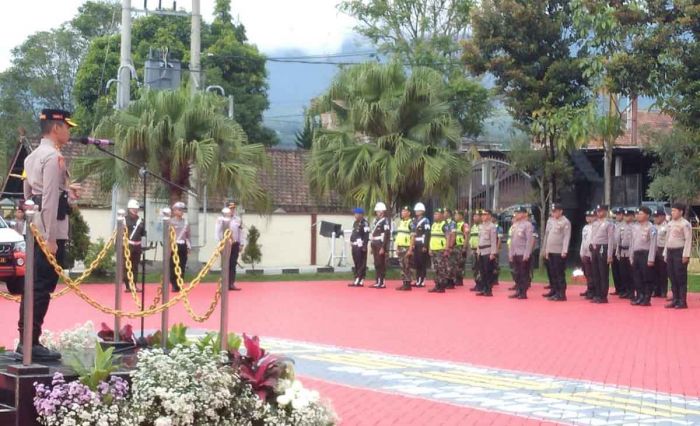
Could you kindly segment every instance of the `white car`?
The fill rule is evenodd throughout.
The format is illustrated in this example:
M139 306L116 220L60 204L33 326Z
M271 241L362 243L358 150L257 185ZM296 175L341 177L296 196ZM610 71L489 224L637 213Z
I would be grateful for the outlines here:
M23 290L25 273L25 253L26 245L24 237L9 226L7 222L0 217L0 281L6 282L8 291L13 294L21 294Z

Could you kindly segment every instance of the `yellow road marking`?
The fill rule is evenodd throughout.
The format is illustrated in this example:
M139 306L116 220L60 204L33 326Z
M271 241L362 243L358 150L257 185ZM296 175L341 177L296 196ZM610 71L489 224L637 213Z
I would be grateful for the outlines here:
M624 403L628 403L642 405L645 407L653 407L676 414L696 415L700 415L700 411L695 410L691 410L684 408L670 405L662 404L636 399L623 398L599 392L583 392L575 394L578 396L587 397L595 399Z
M451 370L444 373L459 376L473 378L477 380L482 380L490 383L495 382L507 386L512 386L513 388L535 390L555 389L560 387L559 385L550 383L544 383L531 380L505 377L491 375L479 373L475 373L459 370Z
M510 390L514 387L491 383L480 380L472 379L448 375L440 372L405 372L404 374L411 376L443 381L445 382L470 385L470 386L501 390Z
M554 393L549 394L541 394L542 397L582 403L589 405L620 409L627 412L631 412L653 416L674 417L680 417L680 415L674 413L667 409L666 410L648 409L643 406L641 401L637 401L639 404L632 405L613 401L611 402L603 400L593 400L578 396L580 394Z
M349 355L331 354L321 354L319 355L301 355L300 357L305 359L328 362L349 365L372 369L390 369L403 368L406 366L402 365L378 360L365 360L360 358L356 358Z

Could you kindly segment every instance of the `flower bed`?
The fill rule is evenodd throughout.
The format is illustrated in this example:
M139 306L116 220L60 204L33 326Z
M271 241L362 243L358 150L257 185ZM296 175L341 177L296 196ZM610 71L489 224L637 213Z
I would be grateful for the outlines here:
M318 393L304 388L301 382L295 378L292 360L277 357L267 353L261 348L257 337L250 338L244 334L245 352L239 352L241 339L234 335L228 336L228 351L219 351L220 343L218 335L211 333L199 341L189 342L183 338L186 329L182 326L176 326L169 334L169 348L146 348L139 351L135 368L131 375L131 385L119 377L109 376L114 370L112 348L104 350L97 343L92 365L88 367L80 359L72 356L68 345L61 347L80 376L80 380L67 383L61 373L56 373L50 386L35 384L36 394L34 402L40 424L51 426L77 426L88 425L109 426L254 425L332 425L338 422L329 404L321 399ZM65 342L78 342L77 347L85 348L85 339L69 339ZM83 326L79 335L84 336L87 326Z

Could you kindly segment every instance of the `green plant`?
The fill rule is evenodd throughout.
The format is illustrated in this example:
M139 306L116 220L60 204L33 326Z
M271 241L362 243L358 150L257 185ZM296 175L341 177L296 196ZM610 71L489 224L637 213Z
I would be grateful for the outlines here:
M218 353L221 347L221 341L219 333L213 332L209 332L195 343L195 346L199 349L203 351L208 348L214 353ZM234 333L228 333L227 346L228 351L237 351L240 347L242 341L241 337Z
M66 264L65 266L69 269L73 268L76 261L81 261L85 259L89 253L90 245L90 229L79 210L77 209L73 209L69 217L70 238L68 242Z
M76 371L80 378L81 383L87 386L92 390L95 391L100 383L106 381L111 373L116 370L114 363L113 355L114 347L110 347L105 351L100 344L96 342L95 347L95 354L93 366L86 365L75 353L70 353L67 359L68 365Z
M255 264L260 262L262 254L261 251L261 246L257 243L260 236L259 232L255 226L251 226L248 232L247 243L244 250L242 257L243 262L251 264L253 269L255 269Z
M114 257L115 251L113 246L108 252L101 262L99 262L93 273L96 276L104 277L113 273L115 269L115 262ZM90 243L85 259L86 266L89 266L94 261L105 246L105 241L101 238L95 243Z

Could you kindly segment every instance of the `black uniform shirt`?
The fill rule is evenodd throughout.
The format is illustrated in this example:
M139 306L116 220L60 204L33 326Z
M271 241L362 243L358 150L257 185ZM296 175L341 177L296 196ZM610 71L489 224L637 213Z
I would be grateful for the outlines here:
M389 221L385 217L379 218L381 219L376 219L373 225L372 234L372 244L375 246L382 246L385 250L389 250L390 241L390 237L391 227Z
M431 233L431 224L429 219L425 217L420 218L415 218L412 225L412 230L415 234L415 240L416 244L420 244L424 246L424 247L428 247Z
M135 242L141 242L142 238L146 236L145 224L140 217L134 217L128 214L125 219L126 225L127 234L130 241ZM138 222L138 227L136 226Z
M370 230L368 221L364 218L354 221L351 235L350 239L352 246L366 247L369 239L369 232Z

